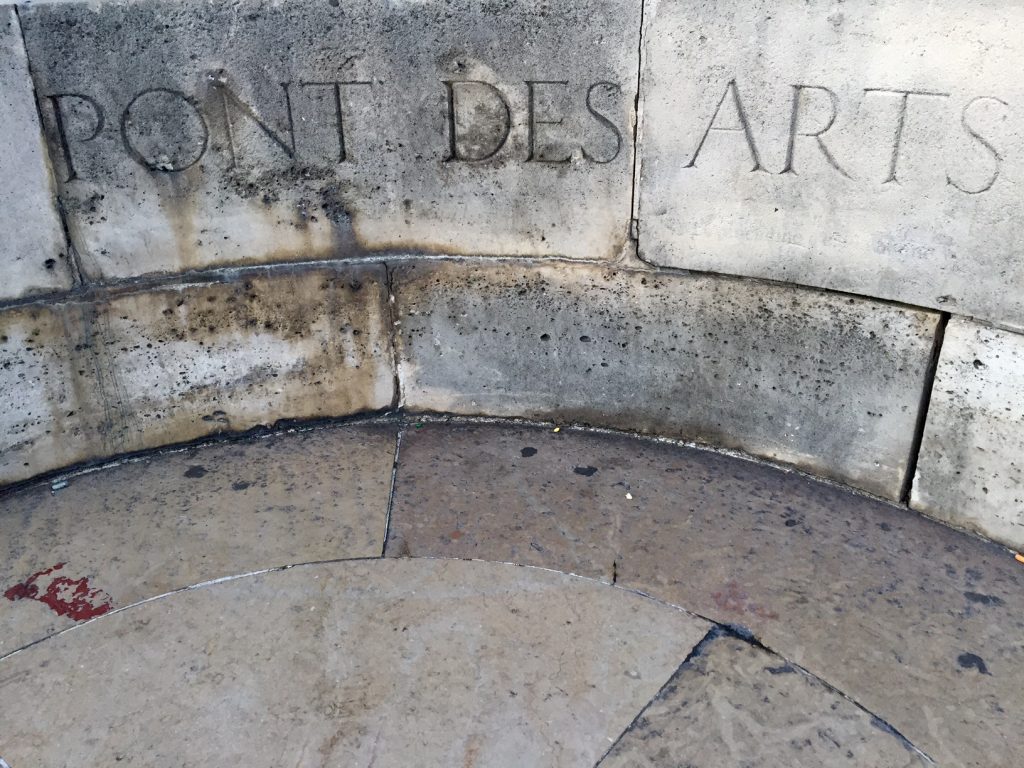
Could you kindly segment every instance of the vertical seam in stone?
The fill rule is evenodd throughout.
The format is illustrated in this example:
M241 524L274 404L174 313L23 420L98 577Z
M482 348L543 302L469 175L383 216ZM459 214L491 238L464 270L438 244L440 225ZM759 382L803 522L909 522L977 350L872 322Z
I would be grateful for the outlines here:
M906 470L900 496L901 503L909 506L924 437L924 433L938 366L944 339L945 331L951 316L947 311L940 314L936 329L930 358L926 369L916 423Z
M402 407L404 400L404 394L400 374L397 338L399 323L396 312L396 298L394 290L394 275L392 267L386 262L381 262L385 272L385 285L387 293L385 299L387 312L386 316L388 326L387 333L393 368L393 393L391 408L396 409Z
M640 247L639 243L640 235L640 229L637 188L639 177L639 146L641 126L641 97L642 77L644 62L644 17L646 0L640 0L640 13L637 50L637 68L636 89L634 99L634 119L632 149L632 167L629 230L629 235L633 241L636 255L639 259Z
M685 658L672 673L651 699L645 704L629 724L613 742L595 764L593 768L599 768L624 738L635 729L649 708L664 694L666 690L688 665L696 658L704 654L709 646L727 633L722 627L713 623L710 628L697 644L692 648Z
M385 557L390 534L397 480L397 475L399 464L401 448L406 426L404 420L398 422L398 429L396 435L395 447L391 477L387 506L384 535L381 552L381 558Z
M50 174L52 198L64 237L70 270L74 287L84 286L86 281L79 254L72 239L65 209L59 190L50 149L50 143L46 137L46 130L32 65L25 39L20 14L20 6L16 4L13 7L19 35L23 49L39 126L43 156Z

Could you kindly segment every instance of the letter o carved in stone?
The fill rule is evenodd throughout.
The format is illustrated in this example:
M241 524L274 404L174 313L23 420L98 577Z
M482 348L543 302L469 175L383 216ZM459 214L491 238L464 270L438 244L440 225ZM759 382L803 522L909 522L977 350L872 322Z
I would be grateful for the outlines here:
M150 170L165 172L180 172L196 164L204 155L209 143L209 130L198 104L194 99L179 91L165 88L151 88L138 93L124 110L121 120L121 134L126 149L135 160Z

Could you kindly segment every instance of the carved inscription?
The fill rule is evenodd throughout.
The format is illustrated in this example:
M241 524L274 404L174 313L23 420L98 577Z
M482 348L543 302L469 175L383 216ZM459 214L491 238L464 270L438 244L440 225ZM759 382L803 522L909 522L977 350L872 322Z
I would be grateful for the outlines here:
M277 93L276 102L257 105L241 95L226 71L209 72L204 92L193 94L161 86L142 89L123 104L103 103L96 95L68 92L48 94L41 98L64 166L64 183L83 179L79 155L107 131L116 131L117 143L126 155L148 171L165 174L181 173L202 164L210 152L219 152L228 171L245 163L257 137L262 150L290 165L319 166L373 160L353 155L351 113L359 106L387 97L384 83L365 80L329 80L282 82L265 92ZM515 86L470 79L438 81L439 103L444 105L444 120L438 122L438 140L434 148L417 148L417 158L434 157L444 162L484 165L493 159L514 160L527 164L608 165L623 155L625 120L615 107L623 93L619 84L605 81L584 84L552 79L526 80ZM323 142L304 142L303 132L321 130L326 124L336 138L336 152L325 153ZM392 127L388 125L362 125L359 129L385 135ZM515 130L521 131L522 141L511 142Z
M772 168L761 149L764 137L757 134L747 97L736 78L726 82L698 136L684 168L693 169L707 159L712 137L721 135L741 142L737 150L749 156L749 172L783 175L798 175L798 167L807 152L817 152L825 163L844 178L897 186L905 180L903 164L908 152L935 151L934 147L912 147L907 139L907 125L912 113L926 102L939 103L961 134L960 143L980 151L988 164L979 174L982 180L968 183L949 171L944 175L947 184L962 193L975 195L990 191L1000 177L1004 158L1003 150L977 126L975 118L982 105L997 106L1005 119L1010 106L996 96L977 96L961 105L951 104L951 93L930 90L871 87L861 89L859 104L844 105L835 91L822 84L791 84L789 101L783 107L789 114L785 151L781 164ZM892 122L892 132L884 139L883 150L887 159L885 168L868 168L855 153L840 156L834 148L833 136L853 125L871 125L872 119ZM807 107L812 104L816 107L813 117Z

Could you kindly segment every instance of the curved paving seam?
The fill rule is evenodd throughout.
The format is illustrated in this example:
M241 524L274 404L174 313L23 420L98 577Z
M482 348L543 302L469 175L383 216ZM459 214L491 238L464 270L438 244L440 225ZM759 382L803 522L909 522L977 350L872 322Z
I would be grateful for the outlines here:
M914 744L887 720L858 702L856 698L762 642L751 630L739 624L724 623L684 607L656 597L641 590L625 587L599 579L556 569L507 561L425 556L400 559L495 564L563 575L638 596L670 610L677 611L710 624L712 628L690 652L677 669L681 669L698 657L706 645L723 636L733 637L773 655L777 657L806 677L819 683L872 718L874 724L895 737L908 748L933 765L936 761ZM300 568L342 563L386 561L396 559L381 556L346 558L301 562L215 578L179 588L123 606L36 640L0 657L0 663L30 648L104 619L174 595L260 575ZM616 744L631 728L627 728L617 739ZM634 719L634 723L644 714L642 709ZM604 757L615 747L614 742Z

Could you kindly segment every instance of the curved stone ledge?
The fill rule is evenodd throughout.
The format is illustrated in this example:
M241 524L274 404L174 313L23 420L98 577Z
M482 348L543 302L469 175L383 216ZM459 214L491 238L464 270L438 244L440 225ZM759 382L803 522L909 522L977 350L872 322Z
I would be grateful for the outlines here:
M393 404L394 384L386 306L385 269L379 265L347 266L247 271L228 282L174 286L44 306L32 305L0 313L0 375L5 393L0 418L7 443L0 457L0 480L9 483L62 466L189 440L219 432L245 429L283 419L337 416L380 409Z
M507 262L498 264L435 262L397 266L393 281L400 321L399 367L403 403L413 409L574 421L676 437L743 451L830 477L893 500L901 497L938 320L937 315L822 292L720 278L574 265L570 267Z
M590 266L486 260L396 262L389 277L395 320L386 311L384 265L351 265L263 268L214 283L167 286L54 305L21 307L3 313L6 390L14 393L5 416L8 438L3 478L8 483L73 463L296 418L335 417L392 406L396 372L406 409L563 420L671 436L744 451L831 477L891 499L899 498L907 471L938 318L928 313L821 292L725 279ZM396 371L389 341L393 321L399 351Z

